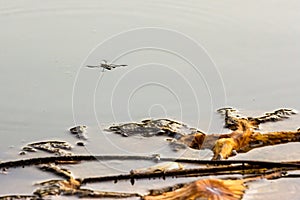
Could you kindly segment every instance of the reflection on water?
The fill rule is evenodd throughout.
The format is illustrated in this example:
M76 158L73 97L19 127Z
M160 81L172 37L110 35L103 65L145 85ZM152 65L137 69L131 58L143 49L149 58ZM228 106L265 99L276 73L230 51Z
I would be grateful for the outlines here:
M107 154L119 153L121 149L131 152L154 152L157 148L167 155L174 155L158 142L152 141L157 147L139 147L141 139L137 138L132 141L137 148L116 136L104 134L102 130L113 123L139 120L151 117L168 117L181 121L207 132L226 132L222 127L222 119L213 111L217 108L227 105L259 113L281 107L300 109L298 95L300 91L298 85L300 60L298 58L300 25L299 2L285 2L277 0L271 4L267 1L244 2L235 0L228 2L194 1L130 1L125 4L118 1L84 1L70 2L40 1L25 1L2 2L0 7L1 41L0 61L1 123L0 160L17 159L20 148L30 142L48 139L63 139L75 144L77 139L69 137L66 130L75 124L84 124L89 126L89 138L94 140L88 143L87 149L76 148L76 153L102 152ZM297 160L298 144L288 145L272 148L265 148L253 151L241 158L264 159L272 155L272 159L285 159L280 152L293 152L288 158ZM110 74L95 70L83 69L85 64L98 64L103 58L112 60L117 59L119 63L129 64L128 68L114 70ZM278 125L264 125L263 130L298 129L299 115L292 119ZM111 40L106 40L114 35L139 27L161 27L164 31L156 32L140 31L124 34ZM20 187L20 192L32 192L28 186ZM255 196L251 191L249 196L264 200L263 196ZM290 184L298 183L296 179L292 181L284 180ZM280 196L270 194L270 198L279 199ZM10 180L1 178L1 185ZM133 50L141 45L143 49ZM191 41L183 36L192 37ZM198 41L199 47L192 41ZM20 179L24 176L15 175Z

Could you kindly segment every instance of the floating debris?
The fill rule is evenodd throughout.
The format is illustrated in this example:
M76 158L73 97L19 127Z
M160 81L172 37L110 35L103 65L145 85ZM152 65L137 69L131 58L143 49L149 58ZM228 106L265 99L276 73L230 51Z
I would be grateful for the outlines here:
M140 179L160 177L164 178L177 176L182 177L191 175L194 176L202 176L223 174L251 174L250 177L239 180L225 179L203 179L185 184L179 184L166 188L151 190L150 193L142 197L143 199L165 199L169 200L174 199L209 199L213 200L222 199L227 199L232 200L241 199L246 188L245 183L263 178L270 179L274 179L286 176L285 171L280 171L287 169L293 171L299 168L299 161L291 162L276 162L243 161L243 163L222 161L224 163L230 164L225 166L216 166L217 163L222 164L221 161L204 161L211 164L209 166L189 169L185 169L176 162L168 162L148 168L136 170L136 173L132 172L130 174L110 175L106 176L81 178L75 179L71 171L53 163L40 165L40 169L44 171L50 172L55 174L62 178L61 180L53 179L36 184L37 188L33 194L42 199L52 196L69 195L76 196L80 198L103 197L117 198L136 197L141 197L139 193L130 193L103 191L99 191L82 188L82 186L91 183L107 181L129 180L133 184L136 179ZM60 158L72 158L69 160L74 160L79 156L68 156ZM265 175L253 177L255 173ZM147 160L151 160L153 156L149 156ZM23 160L26 164L30 160ZM117 157L122 160L126 157ZM189 163L193 160L185 160ZM116 157L112 158L110 155L110 159L116 159Z
M252 128L257 129L259 128L259 124L269 122L274 122L289 118L292 114L297 114L297 111L293 109L284 108L278 109L272 112L265 113L263 116L255 117L242 117L239 115L237 110L229 107L230 108L222 108L217 110L217 112L218 112L225 116L225 122L224 127L233 130L237 130L240 125L240 121L244 120L247 121L248 126Z
M76 189L78 189L80 185L81 184L77 181L73 179L69 179L71 180L53 180L47 181L37 184L38 185L42 186L42 188L37 189L33 194L38 196L41 197L45 197L51 195L62 195L66 194L67 195L76 194Z
M80 146L85 146L85 143L81 141L79 141L75 143L77 144L75 145Z
M112 126L105 130L108 131L116 133L126 137L136 135L140 135L146 137L156 136L159 135L163 135L175 138L179 138L183 136L184 135L188 135L197 132L202 132L193 128L189 128L187 125L172 120L166 119L157 119L153 120L147 119L149 120L144 120L139 123L128 123Z
M0 174L6 174L4 175L8 174L8 169L6 168L1 168L0 170Z
M261 123L283 120L296 113L293 109L279 109L259 117L242 117L234 108L226 108L218 110L225 116L225 126L233 131L227 134L206 134L185 124L167 119L145 120L140 123L129 123L110 127L109 131L125 136L140 135L146 137L161 135L169 136L169 144L178 147L189 147L195 149L209 148L214 152L213 161L178 158L165 158L156 153L150 156L82 155L72 155L69 151L72 147L69 143L61 141L45 141L32 143L22 149L21 153L32 152L42 150L60 156L55 156L25 159L5 162L0 162L2 173L7 173L7 168L14 167L37 166L42 170L58 175L61 179L48 180L37 184L37 188L32 195L14 195L0 196L0 199L44 199L53 196L70 195L81 198L101 198L105 197L114 198L140 197L144 199L153 200L159 199L172 200L179 199L238 200L242 198L247 188L247 182L263 178L270 179L285 177L299 177L299 174L287 174L287 171L295 171L299 169L299 161L279 162L247 161L228 160L224 161L214 161L228 158L236 153L246 152L252 149L264 146L300 141L300 130L294 131L282 131L263 133L257 131ZM150 190L149 194L142 196L137 193L129 193L104 191L82 188L85 184L100 182L117 182L121 180L129 180L133 185L137 179L144 179L172 177L200 177L214 175L231 175L233 174L252 175L247 178L241 179L231 179L237 177L230 177L226 179L202 179L188 183L180 184L165 188ZM89 177L75 178L70 170L61 167L61 164L73 164L82 161L95 161L98 160L131 160L168 161L148 168L136 169L127 174L107 175L101 175L97 177ZM76 126L70 132L76 135L86 132L86 126ZM185 169L180 163L202 164L200 168L191 168ZM77 141L77 146L84 146L83 141ZM253 174L260 175L264 176L253 176Z
M26 147L23 147L24 152L25 151L31 152L35 152L36 150L40 150L45 151L49 153L53 153L58 155L61 156L68 155L72 155L72 153L65 150L71 150L72 148L72 147L69 143L62 141L43 141L41 142L37 142L28 144Z
M104 72L104 70L111 70L115 68L128 66L129 65L122 64L118 64L108 63L108 61L106 60L102 60L100 64L95 66L89 65L88 65L85 67L92 68L102 68Z
M224 127L231 129L233 132L226 134L203 134L199 133L187 136L183 136L178 140L174 143L182 143L194 149L199 149L208 148L213 150L214 155L212 159L214 160L227 159L228 157L236 155L236 153L244 153L249 151L255 148L272 145L285 143L290 142L300 142L300 131L282 131L263 133L256 131L261 123L271 122L278 121L284 119L293 114L296 114L296 111L289 109L280 109L273 112L268 113L262 116L256 117L240 117L235 109L230 108L218 109L218 112L225 114L225 123Z
M215 144L213 148L214 153L213 160L226 159L230 156L235 156L237 151L237 153L246 152L251 150L255 148L272 145L285 143L290 142L295 142L300 141L300 131L281 131L265 133L261 133L256 131L261 123L273 122L288 118L289 116L298 113L292 109L279 109L269 113L265 113L263 116L255 117L236 117L232 113L232 109L225 109L225 127L226 127L234 131L229 134L221 134ZM233 112L236 112L235 109Z
M68 170L60 167L59 166L52 163L48 164L41 165L39 166L39 170L40 168L41 170L51 172L57 175L67 179L71 179L73 176L71 172L71 171Z
M76 126L72 128L70 128L70 132L73 134L81 134L85 132L86 132L87 126L83 125L78 125L80 126Z
M20 150L19 155L26 155L26 152L25 151L21 151Z
M118 198L135 197L140 196L139 194L135 193L108 192L102 191L98 191L90 189L87 189L81 188L81 181L77 179L75 179L71 172L69 170L60 168L59 166L52 164L48 164L50 165L45 165L41 166L41 169L44 170L51 172L64 178L66 180L50 180L46 181L36 184L37 186L41 186L41 188L38 188L33 194L41 198L44 198L48 196L59 195L65 195L69 196L71 195L76 196L81 198L102 197Z
M78 138L80 139L87 140L87 135L86 137L87 130L87 126L83 125L78 125L80 126L76 126L69 129L69 131L73 134Z
M153 154L150 156L152 156L154 161L156 162L160 161L161 155L159 154Z
M246 183L253 181L259 180L263 178L266 179L275 179L282 176L282 172L275 172L267 175L261 176L257 176L241 179L203 179L195 181L190 183L184 184L177 184L173 186L154 190L150 190L150 194L143 196L142 199L147 200L175 200L179 199L186 200L184 199L194 200L198 199L209 200L241 200L247 188Z
M153 166L146 168L131 170L131 173L148 173L163 172L176 169L176 170L180 170L185 168L184 167L182 164L175 162L164 162Z
M19 200L17 199L24 200L39 200L41 199L37 196L33 195L8 195L6 196L0 196L0 199L3 200L17 200L15 199Z
M23 151L30 152L34 152L38 151L34 148L30 146L26 146L22 148Z
M238 200L242 199L244 193L247 188L244 180L232 180L210 179L203 179L185 185L181 187L177 185L173 188L174 187L169 187L169 191L158 194L161 191L152 191L150 195L146 195L141 199L148 200L162 200L160 199L168 200L187 199L194 200L198 199L217 200L221 199L226 200Z
M140 123L126 123L109 127L107 131L110 131L125 136L140 135L146 137L161 135L169 136L172 139L168 139L171 148L176 151L188 147L199 150L202 149L209 149L213 151L214 155L212 159L215 160L226 159L239 153L243 153L260 147L291 142L300 142L300 130L294 131L281 131L265 133L261 133L256 131L262 123L278 121L288 118L289 116L298 113L292 109L280 109L270 112L258 117L241 117L236 109L230 108L222 108L217 111L225 116L225 123L224 127L231 129L233 132L226 134L206 134L194 128L191 128L182 123L167 119L144 120Z
M90 189L78 188L76 187L79 187L76 182L74 183L71 181L60 180L56 180L56 181L49 182L46 184L44 184L43 188L38 189L33 193L36 195L40 197L40 198L44 198L48 196L66 195L67 196L76 196L80 198L121 198L136 197L140 197L141 195L134 193L117 192L99 191Z

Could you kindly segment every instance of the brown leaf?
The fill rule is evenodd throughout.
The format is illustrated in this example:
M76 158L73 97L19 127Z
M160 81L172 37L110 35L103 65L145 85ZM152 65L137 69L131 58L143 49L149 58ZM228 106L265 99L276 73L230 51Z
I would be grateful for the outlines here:
M147 195L142 198L148 200L156 200L160 199L165 200L177 200L183 199L181 200L187 199L192 200L196 199L219 200L219 199L226 200L238 200L242 199L244 192L246 189L245 180L231 180L209 179L204 179L193 182L173 191L163 193L159 195Z

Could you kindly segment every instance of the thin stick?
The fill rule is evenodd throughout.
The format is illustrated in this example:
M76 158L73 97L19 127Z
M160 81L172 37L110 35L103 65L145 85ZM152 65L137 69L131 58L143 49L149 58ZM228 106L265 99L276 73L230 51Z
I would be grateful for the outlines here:
M120 160L151 160L155 161L155 157L151 156L142 156L134 155L130 156L126 155L72 155L68 156L54 156L48 157L32 158L12 161L2 162L0 164L0 169L9 168L13 168L29 166L42 164L55 163L63 164L63 162L76 161L97 161ZM254 161L256 160L203 160L183 158L160 158L159 161L170 161L184 163L188 163L206 165L222 165L241 164L246 165L246 164L254 166L266 167L271 168L278 167L282 168L283 167L300 168L300 161L282 162Z
M176 177L176 178L180 177L203 176L214 175L241 174L245 175L246 174L264 174L267 172L266 168L257 167L248 165L237 165L235 166L228 166L216 167L202 168L182 169L178 169L166 171L145 172L139 173L132 173L117 175L104 176L84 178L82 179L78 179L82 184L99 182L114 181L116 182L122 180L130 180L133 185L134 180L138 179L161 178L165 179L167 177Z

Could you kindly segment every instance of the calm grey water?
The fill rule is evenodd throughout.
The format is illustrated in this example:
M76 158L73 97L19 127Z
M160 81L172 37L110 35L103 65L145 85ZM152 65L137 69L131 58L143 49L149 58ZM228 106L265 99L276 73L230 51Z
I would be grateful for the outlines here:
M66 130L75 124L85 124L89 126L89 141L86 148L77 148L73 151L81 153L126 154L145 154L158 152L170 156L175 156L160 139L150 138L146 140L134 137L129 144L128 139L105 133L101 130L113 123L128 121L137 121L147 118L166 117L175 119L208 132L226 132L222 128L222 118L215 113L216 109L223 106L233 106L247 114L258 114L281 107L300 109L299 65L300 39L300 3L296 1L242 1L232 0L224 2L200 1L129 1L125 3L120 1L9 1L1 0L0 5L0 89L1 93L0 136L0 160L17 159L21 147L29 142L50 139L62 139L74 144L77 140L68 135ZM277 181L263 181L258 184L253 183L244 199L281 199L283 194L287 198L296 200L295 193L298 189L299 180L284 180ZM0 175L0 194L19 193L31 193L33 189L31 184L40 179L46 179L48 175L39 175L36 170L23 169L14 171L11 175ZM246 155L240 155L235 158L252 158L266 160L297 160L300 152L298 144L290 144L256 150ZM103 59L129 65L106 73L96 69L84 68L86 64L98 64ZM262 130L298 129L300 117L296 116L288 121L265 125ZM122 163L110 163L108 167L103 167L102 171L122 171L126 166ZM196 156L206 159L208 152ZM15 185L20 190L15 192Z

